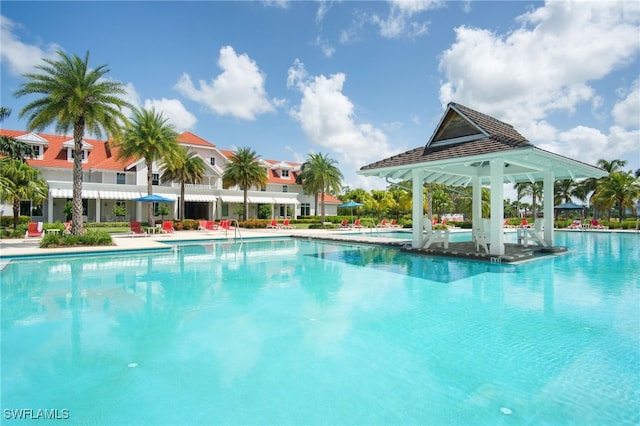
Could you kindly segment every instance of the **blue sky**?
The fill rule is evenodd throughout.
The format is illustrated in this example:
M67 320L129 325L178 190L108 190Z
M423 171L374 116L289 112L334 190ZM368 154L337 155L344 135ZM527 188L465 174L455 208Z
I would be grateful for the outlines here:
M225 150L251 146L262 158L303 162L309 153L322 152L337 160L348 187L385 188L384 181L355 174L362 165L426 144L449 101L457 102L512 124L537 147L593 164L599 159L626 159L628 170L640 169L640 2L606 1L593 2L465 1L342 1L44 2L1 1L0 61L2 105L14 111L1 125L9 129L24 129L27 122L18 119L18 112L32 97L16 99L13 95L23 81L22 74L35 71L42 58L54 58L57 49L83 57L89 50L91 66L108 65L108 77L127 86L127 99L136 106L159 109L179 131L191 131Z

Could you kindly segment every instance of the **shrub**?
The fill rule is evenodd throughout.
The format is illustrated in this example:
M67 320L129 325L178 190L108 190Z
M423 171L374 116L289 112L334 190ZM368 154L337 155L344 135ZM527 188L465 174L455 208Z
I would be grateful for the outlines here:
M44 235L40 242L40 248L53 248L63 246L69 247L74 246L106 246L113 245L113 241L111 235L105 231L101 230L88 230L82 235L63 235L51 233L48 233Z

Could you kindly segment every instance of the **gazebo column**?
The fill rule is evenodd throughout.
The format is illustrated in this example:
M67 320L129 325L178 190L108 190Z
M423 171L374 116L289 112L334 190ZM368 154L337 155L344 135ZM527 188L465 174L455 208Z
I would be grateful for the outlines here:
M422 171L417 169L412 169L412 193L413 191L412 200L412 248L418 248L422 247L423 237L423 179L424 175Z
M53 203L54 199L52 194L50 192L47 199L47 220L48 224L53 222L54 215L53 208Z
M554 242L554 182L555 178L552 170L545 170L543 177L543 196L544 202L543 206L544 224L544 239L548 246L552 247Z
M491 194L490 205L491 205L490 234L490 254L495 255L503 255L505 251L504 248L504 234L503 230L504 204L504 160L501 158L490 161Z
M479 176L472 176L472 221L474 225L474 228L478 228L481 224L482 216L482 188Z

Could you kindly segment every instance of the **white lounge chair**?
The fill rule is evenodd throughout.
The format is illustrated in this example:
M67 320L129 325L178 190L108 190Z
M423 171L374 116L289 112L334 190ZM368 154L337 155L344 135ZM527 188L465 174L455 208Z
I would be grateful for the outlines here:
M449 241L449 229L433 229L433 226L431 220L424 220L423 224L423 228L424 240L423 248L429 248L433 244L442 244L446 250L448 249Z

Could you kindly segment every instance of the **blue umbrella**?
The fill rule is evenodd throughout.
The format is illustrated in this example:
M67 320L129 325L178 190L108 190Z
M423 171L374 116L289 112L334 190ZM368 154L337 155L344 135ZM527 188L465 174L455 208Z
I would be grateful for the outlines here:
M353 216L353 207L358 207L363 206L363 204L355 202L356 201L348 201L348 202L343 204L338 207L343 208L351 208L351 216Z
M148 195L140 197L134 199L134 201L143 202L151 202L166 203L170 203L174 202L174 200L155 194L150 194L152 195Z

